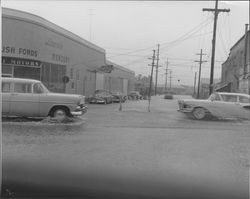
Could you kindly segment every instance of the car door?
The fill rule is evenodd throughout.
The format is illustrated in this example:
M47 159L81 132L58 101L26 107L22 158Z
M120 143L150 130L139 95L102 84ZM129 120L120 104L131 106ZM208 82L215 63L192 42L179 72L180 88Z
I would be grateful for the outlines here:
M9 115L10 109L10 97L11 93L10 95L11 89L11 82L2 82L2 94L1 92L2 98L2 115L7 116Z
M226 94L226 95L221 94L222 101L213 101L214 107L220 116L224 118L238 118L239 116L239 109L238 96L236 95L230 95Z
M33 94L32 91L32 85L31 83L19 82L15 82L14 85L13 91L11 94L10 113L12 115L18 116L33 117L39 117L39 95Z
M245 118L246 119L250 119L250 98L245 96L239 96L239 117Z

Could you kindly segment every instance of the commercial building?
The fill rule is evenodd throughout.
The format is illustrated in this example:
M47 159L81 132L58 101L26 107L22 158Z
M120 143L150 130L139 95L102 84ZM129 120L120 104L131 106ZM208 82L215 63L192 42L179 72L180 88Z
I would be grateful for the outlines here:
M250 86L249 88L250 82L250 64L249 37L250 34L249 29L246 34L241 37L232 47L230 51L229 55L227 59L222 65L221 81L220 86L217 90L218 91L237 92L246 93L250 94Z
M32 14L11 9L3 8L2 11L2 76L38 79L42 81L52 92L61 92L81 94L88 96L92 95L96 89L105 89L126 94L130 91L134 89L134 79L135 73L132 71L113 63L106 61L106 55L104 49L40 17Z

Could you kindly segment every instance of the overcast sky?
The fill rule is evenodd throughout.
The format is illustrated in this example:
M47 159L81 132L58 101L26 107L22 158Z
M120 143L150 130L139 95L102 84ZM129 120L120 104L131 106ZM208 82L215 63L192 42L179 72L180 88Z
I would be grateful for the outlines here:
M159 70L159 82L164 85L165 79L165 72L167 57L169 62L169 67L173 72L172 84L178 84L193 85L195 71L198 71L198 63L193 61L199 59L198 52L199 54L201 47L206 54L203 59L209 61L202 65L202 77L210 77L211 46L213 25L213 12L203 12L201 8L214 8L216 1L59 1L41 1L33 0L25 1L3 0L1 6L29 12L38 15L84 38L105 49L108 59L118 64L133 70L137 74L150 75L150 68L148 65L152 61L148 59L153 53L152 49L157 49L157 44L160 43L160 59L159 64L162 66ZM249 3L246 1L219 1L219 8L223 8L230 9L230 13L220 13L218 19L215 73L215 78L220 77L221 69L221 63L226 60L230 49L244 34L245 28L245 24L249 22Z

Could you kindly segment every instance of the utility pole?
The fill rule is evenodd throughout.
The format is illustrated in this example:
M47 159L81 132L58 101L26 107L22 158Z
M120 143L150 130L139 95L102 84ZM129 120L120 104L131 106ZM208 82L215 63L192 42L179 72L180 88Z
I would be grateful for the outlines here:
M201 48L200 54L196 54L196 55L200 55L200 60L199 61L195 61L195 62L199 62L199 72L198 83L197 98L199 99L200 90L200 86L201 72L201 66L203 62L207 62L208 61L203 61L202 58L203 55L207 55L202 53L202 49Z
M168 71L171 73L169 73L170 83L170 91L171 89L172 77L172 70Z
M158 44L157 53L156 69L156 73L155 86L155 95L157 95L157 88L158 74L158 70L159 64L158 66L159 62L159 50L160 44Z
M230 12L230 9L218 9L218 0L216 0L215 5L215 9L205 8L203 8L203 11L210 11L214 12L214 22L213 31L212 48L211 64L210 81L209 89L209 93L210 95L213 91L213 85L214 69L215 53L216 36L216 32L217 24L218 14L221 12Z
M244 70L244 76L243 76L244 78L247 73L248 72L247 67L247 47L248 43L249 43L247 34L248 30L248 24L245 24L245 35L244 38L245 42L244 46L245 44L244 49L244 66L243 64Z
M150 83L148 97L148 103L149 101L148 106L148 112L150 112L150 108L151 96L151 90L152 84L153 70L155 58L155 50L153 50L153 54L152 58L149 59L152 59L152 64L150 65L149 63L149 66L151 66L151 70Z
M195 98L196 94L196 81L197 77L196 79L197 75L197 72L195 72L194 83L194 90L193 95Z
M166 70L165 76L166 74L165 79L165 94L167 91L167 77L169 68L168 70L168 65L169 63L167 58L167 62L164 63L166 63L166 67L165 72Z

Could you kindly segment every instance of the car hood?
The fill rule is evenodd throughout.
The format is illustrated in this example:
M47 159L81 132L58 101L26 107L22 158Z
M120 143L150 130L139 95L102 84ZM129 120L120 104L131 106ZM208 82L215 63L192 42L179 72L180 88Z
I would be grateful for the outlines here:
M62 97L67 97L71 98L69 97L76 98L81 98L85 96L75 94L71 94L59 93L53 93L51 92L46 94L49 96Z
M198 99L200 100L192 99L183 99L181 100L177 100L180 102L188 103L192 104L195 103L193 104L198 103L206 103L211 101L206 99L204 100Z
M85 96L73 94L56 93L53 93L51 92L46 94L47 98L46 96L47 101L49 97L49 101L55 101L59 103L76 103L85 104Z

